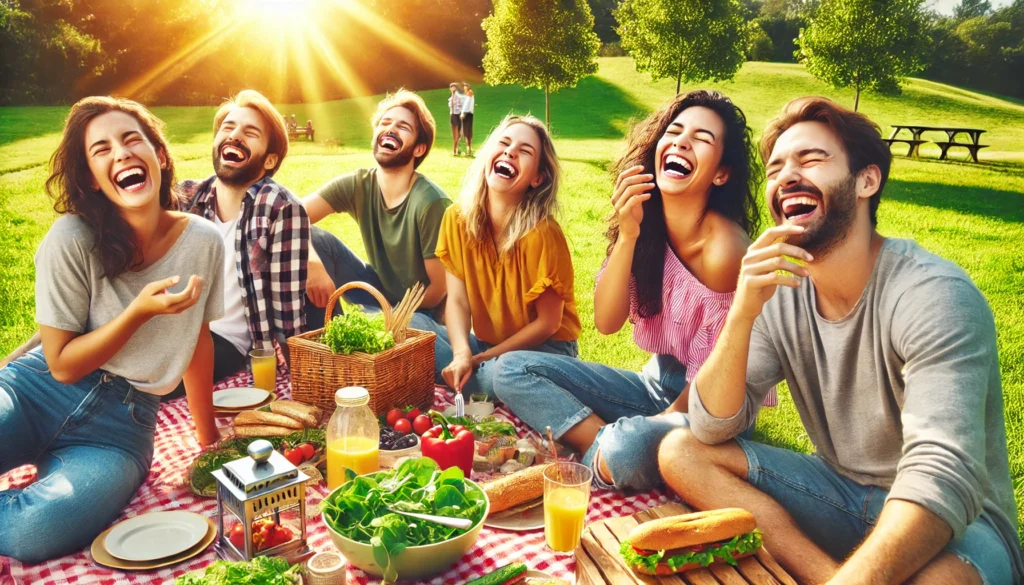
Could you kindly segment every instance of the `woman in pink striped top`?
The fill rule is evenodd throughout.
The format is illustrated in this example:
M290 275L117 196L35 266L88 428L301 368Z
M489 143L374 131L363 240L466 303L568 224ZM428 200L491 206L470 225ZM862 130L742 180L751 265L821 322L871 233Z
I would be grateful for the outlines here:
M584 453L584 463L593 466L597 487L625 489L649 489L661 483L656 460L658 442L671 430L687 424L688 385L712 349L733 298L742 258L759 223L756 193L761 174L744 115L728 98L714 91L697 91L678 96L632 129L624 153L616 165L618 175L612 200L615 211L608 231L609 247L595 290L595 324L600 333L614 334L630 319L636 344L655 355L640 373L537 352L510 352L497 360L494 384L496 395L530 426L542 432L548 425L557 439Z

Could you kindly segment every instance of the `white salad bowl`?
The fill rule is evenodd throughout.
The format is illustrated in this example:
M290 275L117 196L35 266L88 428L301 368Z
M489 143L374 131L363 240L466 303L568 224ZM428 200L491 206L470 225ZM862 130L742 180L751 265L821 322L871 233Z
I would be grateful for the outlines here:
M403 581L423 579L443 572L452 566L470 550L477 541L490 507L489 500L480 485L468 479L463 480L484 495L485 507L482 518L465 533L440 543L408 547L393 560L398 579ZM352 540L334 530L322 514L323 522L327 527L334 545L350 564L371 575L382 577L384 572L374 559L371 545ZM334 491L348 487L347 482Z

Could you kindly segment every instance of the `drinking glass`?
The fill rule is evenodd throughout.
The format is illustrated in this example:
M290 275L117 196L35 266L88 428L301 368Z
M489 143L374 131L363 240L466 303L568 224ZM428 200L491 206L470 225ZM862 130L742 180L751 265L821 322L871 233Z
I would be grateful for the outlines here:
M544 472L544 495L545 537L548 547L557 553L572 553L579 545L589 504L591 483L593 476L591 469L578 463L568 462L559 462L549 465Z
M276 352L272 349L252 349L249 354L254 382L254 387L274 393L276 387L277 363Z

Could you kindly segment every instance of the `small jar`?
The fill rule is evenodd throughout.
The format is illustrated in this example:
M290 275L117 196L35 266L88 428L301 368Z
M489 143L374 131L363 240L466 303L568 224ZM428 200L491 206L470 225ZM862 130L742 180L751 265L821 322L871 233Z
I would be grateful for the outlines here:
M335 398L337 408L331 417L326 430L327 452L328 490L334 490L345 482L346 469L350 469L358 475L379 471L379 447L380 433L378 421L368 406L369 392L363 387L347 387L337 390Z
M346 585L346 571L347 567L344 558L337 552L330 551L317 553L307 561L306 577L309 585Z

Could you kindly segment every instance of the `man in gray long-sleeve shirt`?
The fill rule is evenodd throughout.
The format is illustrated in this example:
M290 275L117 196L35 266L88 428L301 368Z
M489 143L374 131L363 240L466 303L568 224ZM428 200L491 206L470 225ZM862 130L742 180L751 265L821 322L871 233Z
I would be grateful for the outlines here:
M873 122L822 97L791 101L765 131L761 144L767 172L767 201L778 226L767 230L750 248L744 260L736 297L717 345L697 375L689 392L690 429L677 431L665 439L659 451L659 465L666 482L686 500L701 509L741 505L754 513L774 556L803 583L976 583L1012 585L1024 575L1018 543L1015 500L1009 472L994 319L985 299L963 270L905 240L883 238L876 230L876 211L892 159ZM811 457L736 437L753 422L765 393L784 378L788 382L797 410L817 453Z

